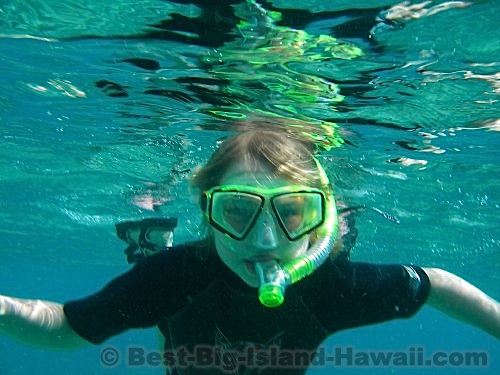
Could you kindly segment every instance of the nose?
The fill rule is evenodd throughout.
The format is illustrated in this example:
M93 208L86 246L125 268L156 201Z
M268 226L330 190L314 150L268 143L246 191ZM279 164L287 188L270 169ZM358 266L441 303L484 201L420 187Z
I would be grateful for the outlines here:
M267 250L276 248L278 245L278 237L276 229L276 224L273 218L269 212L264 211L258 219L254 229L253 241L255 247L260 249Z

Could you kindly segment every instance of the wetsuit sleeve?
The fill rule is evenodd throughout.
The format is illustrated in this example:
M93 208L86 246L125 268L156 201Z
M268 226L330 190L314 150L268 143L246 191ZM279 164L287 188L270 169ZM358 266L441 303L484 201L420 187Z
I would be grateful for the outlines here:
M100 343L112 336L131 328L148 327L156 325L160 318L176 311L186 303L190 295L194 294L209 282L209 267L203 267L199 262L184 255L182 249L174 249L148 258L136 264L131 270L112 281L99 292L84 299L69 302L64 305L64 311L67 319L72 328L81 336L92 343Z
M420 267L414 266L390 265L378 265L374 264L345 262L338 264L332 262L320 268L322 288L318 291L313 292L312 303L315 307L319 319L331 333L343 329L382 322L393 319L410 317L417 312L427 299L430 289L430 283L428 277ZM322 305L313 301L328 301Z

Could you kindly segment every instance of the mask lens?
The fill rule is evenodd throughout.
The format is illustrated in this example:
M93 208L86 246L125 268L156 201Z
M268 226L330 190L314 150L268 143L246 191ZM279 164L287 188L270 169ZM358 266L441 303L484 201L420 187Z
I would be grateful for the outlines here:
M262 198L256 195L240 192L215 191L212 196L211 217L211 222L219 229L237 239L242 239L247 234L260 210L262 206Z
M290 239L294 240L311 231L321 225L324 219L323 204L323 196L318 192L299 192L297 193L290 193L277 196L273 198L272 202L275 213L281 225Z

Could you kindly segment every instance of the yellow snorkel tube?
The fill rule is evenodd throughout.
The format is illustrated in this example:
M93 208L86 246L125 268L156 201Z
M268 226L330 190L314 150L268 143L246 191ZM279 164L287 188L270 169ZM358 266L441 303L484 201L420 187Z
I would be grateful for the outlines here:
M255 270L259 280L258 296L260 301L264 306L272 308L281 306L284 301L284 295L287 287L310 275L325 262L333 248L338 232L338 220L335 202L332 192L326 193L325 218L323 225L317 230L318 238L305 255L296 258L284 264L280 265L277 261L273 260L255 263ZM314 158L320 174L321 182L324 187L329 187L329 180L321 164Z

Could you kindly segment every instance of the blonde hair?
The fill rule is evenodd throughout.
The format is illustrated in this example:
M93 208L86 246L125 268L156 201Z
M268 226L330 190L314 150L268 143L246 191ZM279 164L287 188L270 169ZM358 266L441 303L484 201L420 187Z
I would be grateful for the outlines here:
M282 177L296 184L322 188L320 175L313 157L314 147L313 142L297 135L276 124L258 122L246 122L237 124L237 133L224 141L209 159L206 164L195 171L191 181L192 186L203 192L218 185L230 167L237 163L244 163L258 169L261 165L267 168L277 177Z

